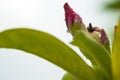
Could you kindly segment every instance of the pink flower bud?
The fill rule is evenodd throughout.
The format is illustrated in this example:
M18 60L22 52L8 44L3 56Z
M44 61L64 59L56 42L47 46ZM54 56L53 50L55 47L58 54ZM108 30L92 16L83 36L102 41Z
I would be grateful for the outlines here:
M101 29L98 27L92 27L92 26L91 22L88 27L87 28L87 29L89 32L92 38L93 38L98 41L103 45L104 44L109 44L109 40L107 36L105 31L103 30L105 29Z
M69 32L70 30L70 29L73 25L75 22L81 23L82 22L82 18L75 12L73 10L68 4L69 3L65 3L64 5L65 15L65 19L68 30Z
M100 30L102 30L98 27L92 27L92 25L93 24L89 23L89 27L88 25L87 29L89 33L92 38L99 42L100 40Z
M103 30L105 29L101 29L101 30L100 43L103 44L109 44L109 40L107 36L105 31Z

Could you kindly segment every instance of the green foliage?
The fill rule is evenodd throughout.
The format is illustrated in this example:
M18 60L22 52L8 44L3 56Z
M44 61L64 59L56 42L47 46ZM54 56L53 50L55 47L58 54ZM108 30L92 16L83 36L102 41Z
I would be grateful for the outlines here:
M111 69L110 65L111 67L111 62L110 53L99 43L93 39L84 32L83 31L79 31L79 33L74 39L72 43L73 44L80 48L80 49L85 56L91 61L94 67L94 69L96 69L104 79L105 80L105 79L109 80L108 79L110 80L111 78ZM103 58L105 59L102 59Z
M56 38L49 34L44 32L28 29L12 29L10 30L4 31L0 33L0 48L12 48L22 50L33 54L43 58L57 65L65 70L71 74L77 80L95 80L99 80L99 78L95 71L82 60L74 51L62 42ZM86 74L87 76L87 77L85 76Z
M113 76L114 80L120 80L120 49L119 51L120 45L120 20L119 18L118 26L116 26L115 30L115 34L113 43L112 52L112 62Z
M107 50L104 46L94 39L87 33L85 31L77 30L76 34L71 43L72 44L78 47L83 54L92 62L92 66L89 66L78 54L61 41L53 36L47 33L40 31L29 29L24 28L12 29L1 32L0 33L0 48L12 48L22 50L24 51L43 58L49 61L67 71L69 73L66 73L62 79L63 80L120 80L120 69L119 71L120 65L120 61L119 63L120 56L119 52L120 44L120 21L119 19L118 24L115 29L114 38L112 48L112 53Z
M74 80L71 74L67 73L63 76L62 80Z
M106 8L106 9L113 10L120 11L120 0L115 0L109 3L107 3Z

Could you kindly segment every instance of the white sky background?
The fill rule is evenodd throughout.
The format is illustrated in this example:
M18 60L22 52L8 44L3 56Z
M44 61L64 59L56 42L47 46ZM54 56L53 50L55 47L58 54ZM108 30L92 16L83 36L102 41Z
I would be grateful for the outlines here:
M109 12L105 12L101 10L102 6L101 4L105 2L105 0L5 0L0 0L0 31L2 31L6 29L14 28L23 27L31 28L44 31L50 33L63 41L67 44L72 40L71 35L65 31L67 31L66 25L64 21L64 13L63 4L66 2L68 2L73 9L78 13L82 16L84 22L87 26L89 23L90 22L94 24L92 25L99 26L102 28L108 29L113 27L117 20L117 15L112 16L114 15L113 14ZM32 55L24 53L24 52L16 50L8 49L0 49L0 80L61 80L61 78L65 72L61 69L50 63L42 59ZM108 0L106 0L106 1L110 1Z

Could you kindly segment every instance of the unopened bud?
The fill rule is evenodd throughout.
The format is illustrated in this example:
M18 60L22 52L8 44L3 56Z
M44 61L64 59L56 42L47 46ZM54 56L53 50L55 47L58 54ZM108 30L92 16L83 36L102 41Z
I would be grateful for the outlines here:
M101 29L101 30L100 43L103 44L109 44L109 41L105 31L103 30L105 29Z
M82 29L87 31L87 28L86 30L85 26L82 21L82 18L75 12L73 10L68 4L69 3L65 3L64 5L65 15L65 19L67 27L69 32L73 34L74 32L74 31L78 30L82 30Z
M97 27L93 27L91 23L89 23L89 27L88 25L87 29L91 37L97 41L100 41L100 34L99 30L101 30Z
M105 31L103 30L105 29L101 29L98 27L92 27L92 26L91 22L87 28L92 38L93 38L98 41L102 44L109 44L109 41Z

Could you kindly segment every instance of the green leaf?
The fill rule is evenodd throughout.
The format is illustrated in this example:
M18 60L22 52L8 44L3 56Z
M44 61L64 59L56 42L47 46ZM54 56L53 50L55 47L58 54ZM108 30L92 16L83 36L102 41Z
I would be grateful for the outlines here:
M67 73L63 76L62 80L74 80L71 74Z
M93 39L87 34L83 31L79 31L78 35L77 35L71 43L76 46L79 47L79 48L84 55L91 61L95 70L97 69L97 72L102 76L103 80L111 80L111 62L110 53L99 43Z
M19 29L13 29L5 31L0 33L0 48L12 48L22 50L38 56L43 58L53 63L62 68L71 74L77 80L99 80L99 77L94 70L83 61L74 51L62 42L53 36L47 33L35 30L29 29L21 28Z
M110 9L114 9L115 10L120 11L120 0L118 0L114 1L116 0L112 1L111 3L107 4L106 8Z
M112 49L112 62L113 76L114 80L120 80L120 20L119 18L118 24L115 29L115 33L114 34L115 36L114 37Z

